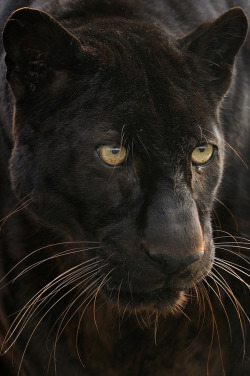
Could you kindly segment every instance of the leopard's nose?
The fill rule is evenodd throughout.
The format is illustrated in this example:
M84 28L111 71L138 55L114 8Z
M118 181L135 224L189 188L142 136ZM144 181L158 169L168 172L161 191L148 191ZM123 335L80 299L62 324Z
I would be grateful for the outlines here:
M193 263L198 260L201 259L204 254L203 250L198 251L198 252L184 256L174 256L167 254L155 251L153 251L149 252L149 254L150 258L161 263L164 267L165 272L169 274L180 272L184 270L188 267Z

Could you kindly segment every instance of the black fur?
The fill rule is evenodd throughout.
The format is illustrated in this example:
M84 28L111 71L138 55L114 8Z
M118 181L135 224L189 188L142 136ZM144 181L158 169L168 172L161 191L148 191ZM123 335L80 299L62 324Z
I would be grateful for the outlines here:
M250 11L247 1L198 2L107 0L36 0L30 1L4 1L1 6L1 21L3 28L1 53L0 144L0 167L1 263L0 336L3 354L0 361L2 375L91 375L246 376L250 374L248 249L250 240L249 219L249 172L247 168L250 158L248 147L250 110L249 100L250 58L247 15ZM113 167L103 161L101 152L103 145L122 146L128 151L124 163ZM193 151L204 145L212 145L211 156L201 166L192 159Z

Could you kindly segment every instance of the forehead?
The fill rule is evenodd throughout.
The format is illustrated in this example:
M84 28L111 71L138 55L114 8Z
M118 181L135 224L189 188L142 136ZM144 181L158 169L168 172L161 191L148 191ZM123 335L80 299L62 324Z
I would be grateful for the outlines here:
M184 54L175 46L175 42L170 40L164 35L158 31L147 33L136 30L135 35L130 34L119 38L119 42L112 40L112 46L106 45L104 62L100 70L95 88L92 92L95 103L95 124L91 123L95 134L102 134L106 137L113 132L119 134L121 139L125 135L129 141L139 136L146 141L159 143L163 139L165 144L173 138L179 139L189 137L200 138L205 131L212 131L212 126L216 121L216 108L212 106L207 93L199 77L199 67L192 57ZM153 44L149 37L154 39Z
M106 85L102 109L103 109L101 124L98 124L97 129L101 129L104 134L119 134L120 138L130 140L134 140L136 137L149 142L159 144L162 142L171 144L173 137L180 140L188 137L196 140L201 139L205 136L212 138L213 128L216 123L216 114L214 110L209 104L198 87L191 87L191 79L189 83L182 82L182 87L179 86L174 77L169 78L166 73L163 71L161 80L156 81L154 72L143 77L144 84L135 80L131 83L124 79L111 81L108 86L108 91ZM102 93L99 91L101 101Z

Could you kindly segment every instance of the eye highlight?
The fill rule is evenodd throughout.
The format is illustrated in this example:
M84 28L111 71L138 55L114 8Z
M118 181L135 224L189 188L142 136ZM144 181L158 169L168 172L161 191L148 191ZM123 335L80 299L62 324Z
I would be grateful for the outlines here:
M209 144L204 144L206 145L201 145L195 148L192 153L191 158L193 164L197 166L200 166L208 164L212 161L214 154L215 148L213 145Z
M98 148L98 153L100 157L107 165L114 166L118 166L122 164L125 160L127 155L127 151L125 147L116 145L103 145Z

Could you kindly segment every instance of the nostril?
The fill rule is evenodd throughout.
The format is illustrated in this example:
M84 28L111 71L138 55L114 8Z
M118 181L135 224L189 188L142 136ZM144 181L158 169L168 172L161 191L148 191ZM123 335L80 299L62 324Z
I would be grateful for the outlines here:
M197 252L194 254L184 256L180 256L180 257L158 252L151 251L149 254L150 258L164 264L164 268L167 273L174 273L179 272L185 269L189 266L196 261L197 261L203 256L204 252L204 251Z

